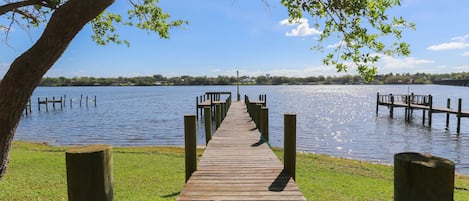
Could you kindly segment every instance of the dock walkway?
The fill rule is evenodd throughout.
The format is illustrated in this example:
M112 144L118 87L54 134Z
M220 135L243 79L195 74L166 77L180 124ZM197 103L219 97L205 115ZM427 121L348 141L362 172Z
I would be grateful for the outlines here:
M283 171L283 165L270 148L269 145L261 140L259 132L246 111L245 105L240 102L233 102L226 117L207 146L201 158L197 169L190 178L178 198L178 200L288 200L306 200L294 181L288 174Z

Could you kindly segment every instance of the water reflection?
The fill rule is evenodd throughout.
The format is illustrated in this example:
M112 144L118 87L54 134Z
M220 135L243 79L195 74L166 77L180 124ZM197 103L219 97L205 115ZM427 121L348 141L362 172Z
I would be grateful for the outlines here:
M375 115L376 92L399 94L407 93L408 86L361 86L241 86L241 94L247 94L252 98L266 93L270 116L271 145L283 147L283 114L289 112L297 112L297 122L298 150L385 163L392 163L393 154L406 151L415 151L429 153L451 159L457 164L457 171L469 174L469 156L464 155L469 151L469 119L462 119L462 127L461 134L455 134L456 118L452 114L448 131L445 127L446 114L434 114L432 128L422 125L422 112L414 111L413 121L409 123L404 122L404 109L395 109L394 119L388 118L389 110L380 106L378 116ZM75 102L72 108L68 105L61 109L37 112L37 105L33 103L33 115L24 116L17 131L16 139L46 142L57 145L70 145L100 143L112 144L118 146L160 145L183 145L183 114L195 114L195 97L207 91L229 91L236 92L236 86L218 86L202 87L77 87L39 88L34 92L33 100L40 96L59 96L65 94L70 98L79 98L81 94L92 96L98 95L98 106L80 107ZM469 88L430 85L412 86L410 90L418 94L432 94L434 98L434 105L445 106L447 97L452 99L452 105L456 105L457 98L463 98L464 107L467 111L469 98ZM199 118L198 125L198 144L205 144L203 122Z

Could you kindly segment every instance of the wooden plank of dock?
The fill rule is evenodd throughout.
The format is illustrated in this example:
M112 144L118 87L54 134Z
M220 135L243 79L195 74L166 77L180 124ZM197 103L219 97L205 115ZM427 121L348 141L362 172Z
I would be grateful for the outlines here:
M251 120L246 111L246 107L240 102L233 102L228 112L227 116L208 144L199 162L198 169L190 178L178 198L178 200L288 200L306 200L293 179L283 171L283 165L269 147L269 145L260 140L260 134L255 125Z

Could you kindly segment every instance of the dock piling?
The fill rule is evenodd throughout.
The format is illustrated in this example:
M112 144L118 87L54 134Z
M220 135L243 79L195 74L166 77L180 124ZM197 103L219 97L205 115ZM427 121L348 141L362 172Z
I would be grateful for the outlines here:
M449 128L449 123L450 113L448 112L446 114L446 130L450 129ZM450 109L451 101L448 97L447 102L447 109L449 110Z
M211 122L212 124L211 117L211 107L207 106L205 107L204 108L204 115L203 113L204 118L205 132L206 144L208 144L211 139L212 133L212 129Z
M458 100L458 104L457 119L457 132L459 135L460 131L461 120L462 112L462 100L460 97Z
M265 141L268 142L269 140L269 121L268 108L266 107L262 107L262 111L261 130L262 135Z
M292 113L288 113L284 114L284 170L294 179L292 180L296 180L296 114Z
M184 118L184 125L185 147L185 175L186 179L185 181L187 182L191 176L193 172L195 172L197 168L197 159L196 138L196 116L194 115L185 115Z

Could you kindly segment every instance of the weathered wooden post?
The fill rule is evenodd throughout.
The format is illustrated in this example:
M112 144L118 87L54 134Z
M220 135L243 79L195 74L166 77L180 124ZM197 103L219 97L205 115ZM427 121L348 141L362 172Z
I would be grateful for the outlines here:
M406 121L409 122L410 122L411 116L411 96L408 96L406 97L407 101L406 116Z
M96 108L97 104L97 98L98 97L94 96L94 105Z
M263 106L266 107L267 105L267 96L268 95L264 94Z
M113 171L112 147L108 145L92 145L83 147L73 148L66 151L66 165L67 179L68 201L81 201L85 200L90 201L109 201L113 200Z
M261 125L261 119L262 117L261 118L262 113L261 115L262 110L261 107L262 109L262 104L256 104L255 107L255 117L256 129L257 127L259 131L262 132Z
M80 98L80 108L82 105L83 93L82 95L81 93Z
M47 96L45 99L46 112L48 112L48 101L49 103Z
M205 131L206 145L211 139L212 134L211 119L211 107L207 106L205 106L204 109L204 119Z
M429 95L429 107L428 116L429 126L430 128L432 124L432 120L433 106L433 100L432 95Z
M446 114L446 128L448 131L449 127L449 122L450 114L448 111ZM450 109L451 101L448 97L447 102L447 109Z
M394 201L440 201L444 200L451 201L453 200L454 186L454 175L455 167L453 162L447 159L419 153L405 152L407 153L399 153L394 155Z
M216 103L215 106L215 116L216 128L217 130L220 126L221 122L221 105L218 103Z
M458 100L458 105L457 120L457 132L459 135L460 131L461 121L462 105L462 100L460 97Z
M267 143L269 140L269 121L268 108L264 107L262 107L262 114L261 129L263 138Z
M284 115L284 169L295 181L296 177L296 114L292 113L287 113L285 114Z
M389 95L391 100L390 111L390 118L393 118L394 102L394 96L391 94Z
M199 105L198 96L196 96L196 108L195 106L196 112L196 117L198 120L199 109Z
M197 160L196 145L196 116L194 115L185 115L184 118L184 125L185 147L185 181L187 182L191 176L193 172L195 172L197 168L197 163L196 165Z
M40 97L38 97L38 111L40 111L41 105L40 101Z
M376 107L376 116L378 116L379 104L379 92L377 92Z
M88 96L86 96L86 107L88 107L88 104L89 100Z

